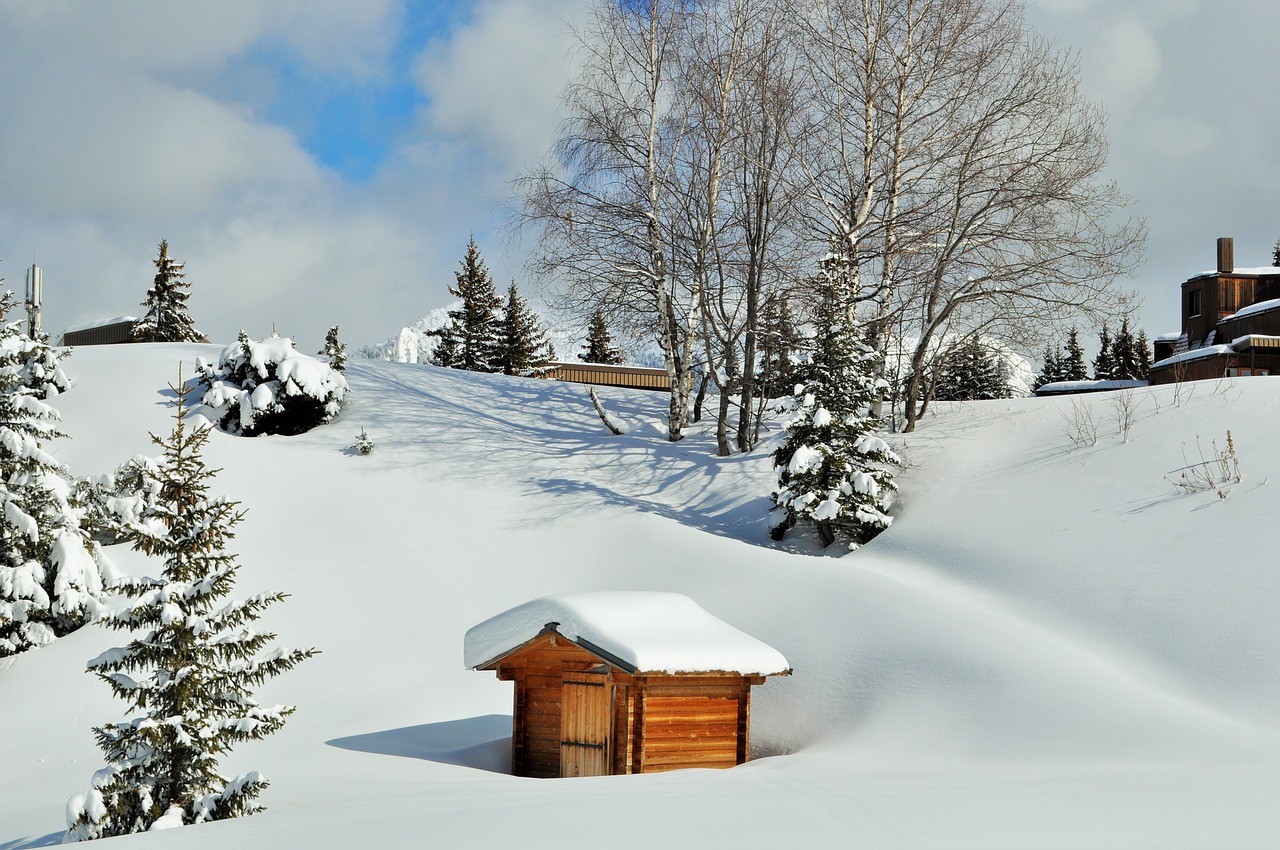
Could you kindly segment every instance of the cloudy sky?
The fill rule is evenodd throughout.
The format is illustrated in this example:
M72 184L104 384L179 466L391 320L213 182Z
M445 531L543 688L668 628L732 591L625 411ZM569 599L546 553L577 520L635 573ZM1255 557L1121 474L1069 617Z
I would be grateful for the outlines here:
M195 321L215 341L230 341L241 327L258 337L276 329L317 350L329 325L339 323L348 344L375 343L442 304L469 236L474 233L500 285L520 275L524 249L500 239L506 182L546 151L557 123L556 99L569 71L567 26L588 0L220 0L217 4L136 0L0 0L0 277L21 294L25 267L37 262L45 274L44 328L56 334L69 325L136 312L153 276L157 242L168 238L173 256L187 262ZM1110 111L1111 172L1151 228L1147 264L1132 285L1144 295L1141 324L1151 335L1177 329L1178 283L1213 265L1216 236L1235 236L1238 265L1268 265L1280 228L1269 197L1280 177L1280 80L1272 57L1280 7L1239 0L1042 0L1030 6L1030 22L1079 56L1086 91Z

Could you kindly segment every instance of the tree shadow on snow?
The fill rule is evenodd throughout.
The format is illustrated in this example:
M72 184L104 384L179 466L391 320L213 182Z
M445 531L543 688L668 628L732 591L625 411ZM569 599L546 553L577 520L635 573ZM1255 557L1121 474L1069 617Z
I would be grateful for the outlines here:
M33 838L20 838L0 843L0 850L27 850L34 848L57 846L62 844L62 840L65 835L65 831L58 831L44 836Z
M325 744L346 750L419 759L506 774L511 772L511 741L512 717L508 715L487 715L357 735L329 740Z

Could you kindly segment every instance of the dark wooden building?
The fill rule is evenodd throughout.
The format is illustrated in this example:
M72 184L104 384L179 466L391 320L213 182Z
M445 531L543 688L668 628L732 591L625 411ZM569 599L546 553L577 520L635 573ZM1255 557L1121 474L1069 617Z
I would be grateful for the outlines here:
M138 319L134 317L120 317L68 328L63 333L58 345L74 346L132 343L132 330Z
M514 682L512 753L512 773L533 778L648 773L685 768L728 768L747 761L750 748L750 688L771 676L791 673L779 652L717 619L684 596L669 593L601 592L546 597L509 610L469 630L464 643L467 667L495 671L501 680Z
M1236 268L1234 260L1234 242L1229 237L1218 239L1217 270L1194 276L1182 284L1182 332L1176 337L1162 337L1156 341L1154 362L1149 375L1151 384L1240 376L1280 374L1280 267Z

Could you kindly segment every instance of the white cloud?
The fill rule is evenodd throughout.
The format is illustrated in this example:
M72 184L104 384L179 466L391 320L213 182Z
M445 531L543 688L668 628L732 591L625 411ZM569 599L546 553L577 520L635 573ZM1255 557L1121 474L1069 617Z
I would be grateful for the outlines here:
M471 23L454 34L448 42L432 43L416 62L415 79L430 101L425 115L431 129L460 138L480 148L502 165L520 167L544 153L557 125L559 95L570 73L572 39L563 18L580 12L582 0L491 0L476 5Z

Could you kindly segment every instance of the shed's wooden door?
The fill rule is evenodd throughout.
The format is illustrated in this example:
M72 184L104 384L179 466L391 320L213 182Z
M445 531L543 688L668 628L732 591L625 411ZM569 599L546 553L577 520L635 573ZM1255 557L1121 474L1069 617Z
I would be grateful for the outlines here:
M608 762L609 729L611 713L610 687L605 674L584 672L580 673L565 672L563 679L561 713L561 777L586 776L608 775Z

